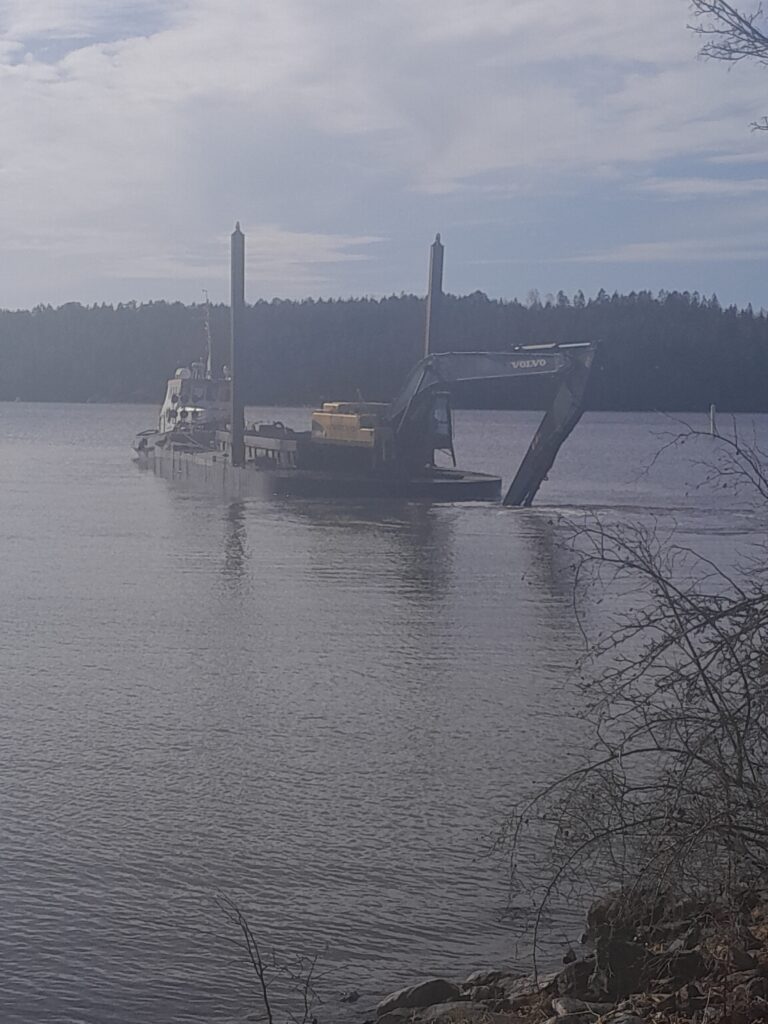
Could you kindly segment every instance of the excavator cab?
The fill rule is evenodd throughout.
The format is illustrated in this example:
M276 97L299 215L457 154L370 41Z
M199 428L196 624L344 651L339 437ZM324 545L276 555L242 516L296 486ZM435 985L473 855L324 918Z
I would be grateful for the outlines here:
M416 395L409 408L409 414L397 437L398 462L410 472L435 466L435 452L440 451L450 454L454 466L456 463L453 442L453 423L449 391L427 388Z

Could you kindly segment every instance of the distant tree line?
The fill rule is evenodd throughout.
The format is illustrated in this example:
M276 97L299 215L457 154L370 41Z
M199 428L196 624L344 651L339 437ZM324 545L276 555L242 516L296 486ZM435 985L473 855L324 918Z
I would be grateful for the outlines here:
M502 350L520 344L601 340L601 358L593 379L589 407L608 410L706 410L711 402L726 411L768 411L768 317L751 309L722 308L717 299L686 292L612 294L601 291L594 298L530 295L527 302L492 300L479 291L464 297L445 296L440 347L449 350ZM160 402L167 379L177 368L205 355L205 306L160 301L140 304L40 306L30 311L0 311L0 400ZM323 399L387 400L395 395L408 370L422 353L425 301L411 294L378 299L260 301L247 308L247 347L243 368L247 401L252 404L313 404ZM489 404L523 408L541 405L541 390L522 381L513 387L476 389L458 397L466 404ZM227 362L228 308L220 304L209 311L217 362Z

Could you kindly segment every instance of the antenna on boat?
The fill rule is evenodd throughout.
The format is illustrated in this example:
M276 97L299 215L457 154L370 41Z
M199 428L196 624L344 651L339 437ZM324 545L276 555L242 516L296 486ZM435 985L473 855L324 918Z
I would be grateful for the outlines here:
M442 303L442 285L444 248L441 242L440 234L438 233L431 247L430 254L429 279L426 309L426 323L424 353L425 357L435 350L437 340L439 336L441 307Z
M211 379L213 375L212 358L212 340L210 324L210 301L207 289L202 289L205 300L204 330L207 348L206 369L206 378Z
M231 377L230 438L231 466L243 466L245 462L244 427L244 405L240 376L243 327L245 302L244 292L245 286L245 239L238 221L231 237L231 287L230 330L230 373Z

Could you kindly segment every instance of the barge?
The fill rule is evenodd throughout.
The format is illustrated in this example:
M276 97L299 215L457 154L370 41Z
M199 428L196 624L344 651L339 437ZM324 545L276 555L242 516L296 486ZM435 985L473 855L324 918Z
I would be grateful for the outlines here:
M510 505L530 505L564 441L579 420L595 351L595 344L515 346L504 352L435 352L442 293L443 247L438 234L431 253L424 356L410 373L397 396L390 403L328 402L312 413L308 430L296 430L280 422L246 425L239 370L242 347L244 300L244 236L237 224L231 242L231 320L229 368L214 372L210 331L206 324L208 359L178 370L168 383L157 427L138 434L134 446L139 463L170 479L190 479L236 494L286 494L319 497L389 498L437 501L500 501L502 489L501 477L457 468L453 444L452 389L461 383L550 377L554 385L554 398L503 501ZM453 464L450 468L438 464L437 453L444 453Z

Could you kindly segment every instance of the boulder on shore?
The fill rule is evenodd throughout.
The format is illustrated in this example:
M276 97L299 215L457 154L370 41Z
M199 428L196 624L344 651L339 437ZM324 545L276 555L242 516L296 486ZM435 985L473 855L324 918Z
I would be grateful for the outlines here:
M502 977L509 976L507 971L500 969L480 969L468 976L462 983L462 987L468 989L496 984Z
M509 1022L509 1017L494 1013L482 1002L460 1001L462 1002L450 1002L433 1005L419 1014L419 1021L423 1024L495 1024L499 1021Z
M416 1009L432 1006L441 1003L455 1002L460 999L461 993L458 986L444 979L435 978L427 980L413 986L407 987L390 994L381 1001L376 1008L376 1016L380 1017L393 1010L401 1008Z
M377 1020L365 1024L543 1024L697 1024L754 1024L768 1021L768 890L757 890L753 900L739 904L674 899L649 901L645 907L636 899L624 900L614 898L592 906L590 924L595 937L594 950L552 973L522 976L510 970L485 968L468 976L459 986L441 978L433 978L391 994L377 1007Z

